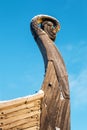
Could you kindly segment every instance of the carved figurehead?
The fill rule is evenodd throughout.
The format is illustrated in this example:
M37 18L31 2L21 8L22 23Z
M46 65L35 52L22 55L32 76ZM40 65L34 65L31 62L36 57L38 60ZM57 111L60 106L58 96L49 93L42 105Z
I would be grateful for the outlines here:
M45 68L45 76L44 81L42 85L42 90L43 90L45 94L42 104L41 124L41 130L70 130L70 97L69 88L68 77L65 65L62 57L59 52L59 51L54 44L55 38L56 38L56 34L60 29L60 25L58 21L54 18L50 16L46 15L38 15L33 18L30 25L32 33L37 44L42 54L44 60Z
M31 25L31 29L34 36L35 37L36 35L36 38L39 34L40 36L40 32L42 35L42 33L46 32L50 39L52 39L54 41L56 37L56 33L60 30L60 26L58 21L52 17L51 17L47 15L37 15L39 16L35 16L32 20ZM44 32L43 31L44 29Z
M42 54L44 60L45 70L45 75L44 80L41 87L42 91L34 95L15 99L16 100L11 100L4 102L0 102L0 130L70 130L70 100L69 87L68 78L65 65L63 59L60 54L59 51L54 44L55 39L56 37L56 33L60 30L60 26L58 21L54 18L50 16L44 15L40 15L33 18L30 25L31 26L31 30L35 40Z
M54 18L50 16L46 15L40 15L36 16L32 19L31 24L31 30L34 37L40 49L44 59L45 66L45 70L46 70L48 62L49 61L53 61L56 71L58 79L58 80L62 80L62 76L64 79L64 76L67 80L67 74L64 62L57 48L55 47L54 43L55 37L56 39L56 34L60 29L60 25L58 21ZM68 83L67 81L67 85L64 85L66 86L62 89L61 87L62 93L63 91L63 96L69 98L69 94Z

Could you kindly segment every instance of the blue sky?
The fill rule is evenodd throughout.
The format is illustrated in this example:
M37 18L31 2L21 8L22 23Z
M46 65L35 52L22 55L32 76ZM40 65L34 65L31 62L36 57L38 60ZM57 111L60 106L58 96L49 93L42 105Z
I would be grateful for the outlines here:
M36 15L41 14L45 14L50 15L55 17L59 20L61 25L61 29L57 36L57 38L55 42L57 47L58 47L64 59L67 69L69 77L70 90L71 94L71 126L72 130L86 130L87 128L86 124L87 122L87 1L85 0L0 0L0 100L6 100L15 98L32 94L39 90L43 81L44 75L44 66L42 57L38 48L31 34L29 25L32 18Z

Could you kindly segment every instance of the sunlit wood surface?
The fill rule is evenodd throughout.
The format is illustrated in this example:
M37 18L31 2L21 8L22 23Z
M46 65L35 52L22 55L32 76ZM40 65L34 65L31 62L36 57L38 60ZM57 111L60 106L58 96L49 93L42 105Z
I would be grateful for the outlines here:
M22 98L9 101L3 102L0 103L0 130L37 130L35 129L39 130L40 128L40 122L41 106L41 101L44 95L43 93L40 93L36 94L32 96L22 97Z

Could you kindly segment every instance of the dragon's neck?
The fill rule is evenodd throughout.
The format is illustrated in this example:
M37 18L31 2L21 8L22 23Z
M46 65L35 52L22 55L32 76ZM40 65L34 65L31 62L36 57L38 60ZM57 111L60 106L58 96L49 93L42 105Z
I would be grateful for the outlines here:
M35 39L42 54L44 61L45 65L45 69L49 60L52 60L53 56L52 58L52 51L51 53L53 46L51 49L51 45L54 46L53 43L54 39L55 41L57 31L60 29L60 26L58 21L54 18L47 15L40 15L36 16L32 19L31 24L31 30L34 37L34 39Z
M48 61L52 61L54 65L57 75L58 80L62 79L62 77L63 77L67 78L67 74L64 62L58 50L54 44L54 39L55 41L57 31L60 29L59 22L54 18L49 16L43 15L39 15L41 16L37 16L32 19L31 24L31 30L34 37L34 39L35 39L42 54L44 61L45 66L45 70L46 70L48 62ZM69 98L68 80L66 80L67 84L66 82L67 85L65 87L65 91L63 87L63 95L65 98Z

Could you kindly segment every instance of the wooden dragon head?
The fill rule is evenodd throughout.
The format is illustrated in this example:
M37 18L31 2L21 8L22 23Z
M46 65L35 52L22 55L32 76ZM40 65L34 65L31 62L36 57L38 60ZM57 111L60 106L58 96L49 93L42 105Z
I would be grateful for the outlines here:
M38 29L42 29L45 33L46 31L46 33L49 37L50 39L54 41L56 37L56 33L60 30L60 25L58 20L53 17L46 15L39 15L35 16L32 20L33 23L34 21L34 25L36 22L36 26L37 24L40 28ZM31 29L32 31L32 26ZM34 35L35 35L35 34L34 33Z

